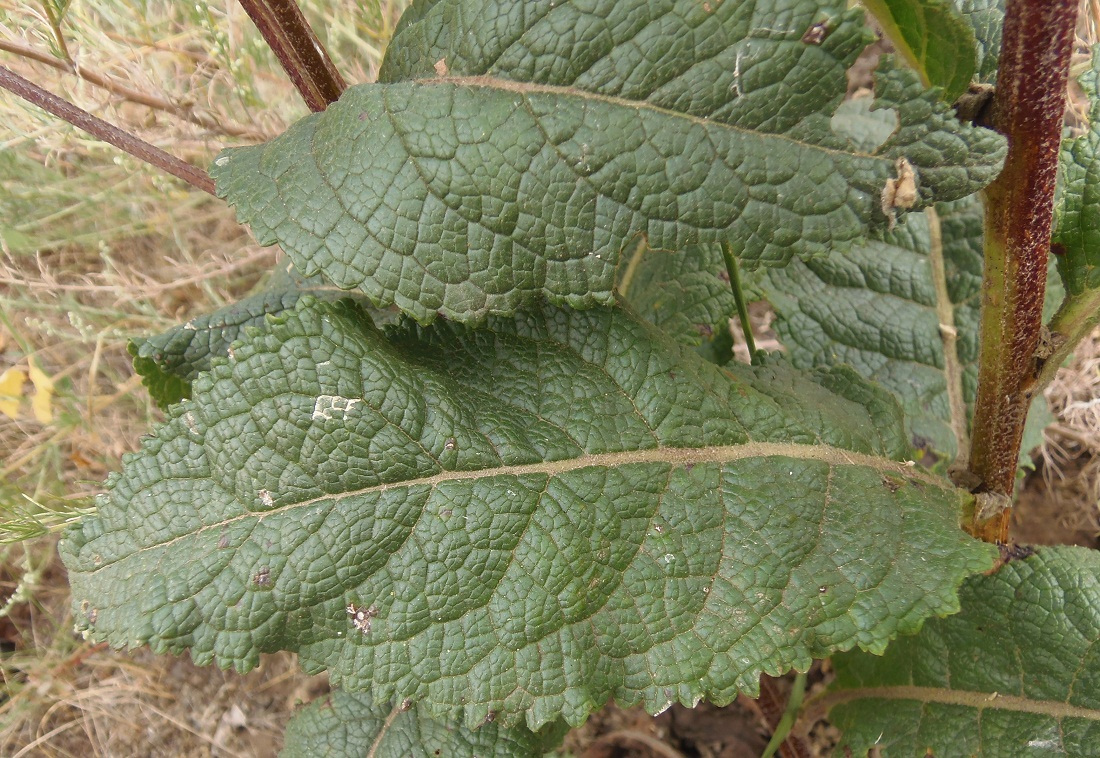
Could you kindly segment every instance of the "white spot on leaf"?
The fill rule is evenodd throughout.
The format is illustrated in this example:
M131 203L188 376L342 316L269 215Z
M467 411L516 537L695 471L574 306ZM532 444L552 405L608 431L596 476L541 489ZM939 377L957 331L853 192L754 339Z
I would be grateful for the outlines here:
M350 411L357 404L363 401L361 398L346 398L341 396L327 395L321 395L316 398L312 416L314 420L322 419L326 420L330 420L337 414L343 415Z

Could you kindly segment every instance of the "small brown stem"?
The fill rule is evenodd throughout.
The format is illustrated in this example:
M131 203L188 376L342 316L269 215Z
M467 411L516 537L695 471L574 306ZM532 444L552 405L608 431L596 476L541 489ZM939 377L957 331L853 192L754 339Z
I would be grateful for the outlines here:
M1008 138L1009 148L1003 172L985 191L985 269L983 281L978 390L973 424L970 469L982 481L981 490L1006 497L1012 493L1025 418L1036 386L1037 359L1050 239L1058 151L1064 114L1066 86L1076 20L1077 0L1009 0L1006 6L1005 27L992 115L994 127ZM989 542L1007 540L1009 511L969 524L970 533Z
M338 99L347 86L294 0L239 0L241 4L265 39L312 112L321 112Z
M59 52L66 62L73 65L73 60L67 46L61 26L62 19L56 16L53 8L49 2L41 2L42 6L54 36L55 41Z
M88 133L121 149L139 159L181 179L191 185L210 194L215 194L214 182L206 172L179 159L123 130L116 127L92 115L63 99L41 88L4 67L0 65L0 86Z
M773 678L766 675L760 675L760 697L755 701L748 700L759 712L771 733L775 732L786 710L786 699L781 694ZM788 735L779 748L780 755L784 758L808 758L811 754L804 740L794 733Z
M234 125L224 125L211 117L178 105L169 101L123 85L98 72L85 68L70 60L62 60L20 44L5 40L0 40L0 50L46 65L58 70L75 75L125 100L167 113L205 128L230 136L262 141L268 137L262 132Z
M621 729L600 736L589 745L584 754L584 758L598 758L611 754L611 748L620 747L626 747L632 744L645 746L653 754L662 758L684 758L683 754L656 738L637 730Z

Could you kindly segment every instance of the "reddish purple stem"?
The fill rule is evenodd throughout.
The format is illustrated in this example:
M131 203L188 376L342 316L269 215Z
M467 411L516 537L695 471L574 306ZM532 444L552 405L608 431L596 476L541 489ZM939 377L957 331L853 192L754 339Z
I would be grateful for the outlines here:
M41 88L5 67L0 66L0 87L8 90L54 115L100 139L113 145L137 158L166 172L211 195L215 194L215 184L206 172L89 113L67 101Z
M338 99L347 86L316 35L294 0L239 0L241 4L259 30L312 112L319 112Z

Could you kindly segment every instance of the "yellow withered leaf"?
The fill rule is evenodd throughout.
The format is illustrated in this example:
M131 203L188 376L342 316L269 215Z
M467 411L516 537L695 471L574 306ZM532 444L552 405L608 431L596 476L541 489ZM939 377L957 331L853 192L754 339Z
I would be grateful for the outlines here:
M19 406L22 395L22 389L27 377L23 370L15 367L10 367L0 375L0 412L13 419L17 418Z
M36 393L31 399L32 414L39 423L48 424L53 421L52 406L52 400L54 392L54 382L47 374L35 365L33 359L28 358L29 368L29 378L35 387Z

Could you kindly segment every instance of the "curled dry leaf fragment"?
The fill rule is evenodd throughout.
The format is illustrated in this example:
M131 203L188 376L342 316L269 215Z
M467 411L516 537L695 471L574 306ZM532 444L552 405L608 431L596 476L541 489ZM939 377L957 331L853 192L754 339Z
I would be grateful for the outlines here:
M977 520L986 520L994 516L1011 507L1012 501L1010 497L1001 493L989 492L985 492L976 494L975 499L977 511L976 516Z
M889 228L893 228L896 223L896 209L906 210L913 207L918 199L917 191L916 176L912 166L905 157L897 158L896 164L897 178L887 179L882 191L881 200L883 213L889 218Z

